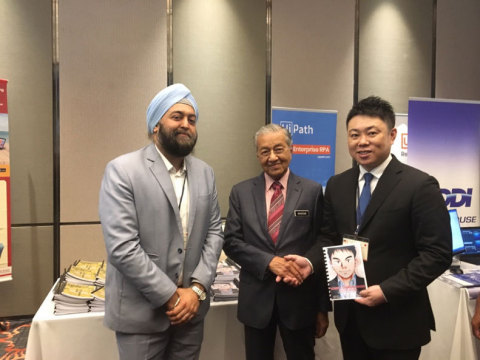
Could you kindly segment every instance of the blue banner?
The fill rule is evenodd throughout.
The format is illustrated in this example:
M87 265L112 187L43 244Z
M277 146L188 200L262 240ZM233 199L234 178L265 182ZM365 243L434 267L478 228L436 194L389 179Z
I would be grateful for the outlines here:
M409 103L408 148L408 163L436 177L439 182L447 206L451 209L457 209L462 227L479 226L480 220L480 102L452 100L424 99L411 99Z
M288 129L292 135L293 144L292 149L292 160L289 168L296 174L318 182L325 188L327 181L335 172L335 152L336 134L337 112L332 111L309 110L282 108L272 108L272 122Z

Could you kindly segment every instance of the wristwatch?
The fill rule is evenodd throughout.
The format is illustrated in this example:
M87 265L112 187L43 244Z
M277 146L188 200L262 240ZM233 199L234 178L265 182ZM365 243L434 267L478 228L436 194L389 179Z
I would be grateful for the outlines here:
M196 285L192 285L191 288L198 296L199 300L202 301L206 299L206 292Z

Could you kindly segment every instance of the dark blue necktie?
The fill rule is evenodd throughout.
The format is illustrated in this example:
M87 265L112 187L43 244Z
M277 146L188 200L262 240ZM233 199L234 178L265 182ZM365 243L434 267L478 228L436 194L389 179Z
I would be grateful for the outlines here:
M373 176L371 173L365 173L364 176L365 183L359 199L357 211L357 225L360 225L364 214L365 210L366 209L371 197L371 190L370 183Z

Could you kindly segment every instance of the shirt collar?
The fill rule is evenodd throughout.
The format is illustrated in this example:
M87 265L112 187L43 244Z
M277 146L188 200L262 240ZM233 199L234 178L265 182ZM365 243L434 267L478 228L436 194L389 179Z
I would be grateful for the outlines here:
M354 287L355 286L357 285L356 280L356 274L354 273L351 280L350 281L350 286ZM338 284L339 288L346 286L343 282L339 276L337 277L338 281Z
M283 176L278 180L277 180L283 186L283 190L287 188L288 179L290 171L288 167L287 170ZM271 187L273 183L275 180L266 173L264 173L266 186L266 190L268 191Z
M359 167L360 172L359 173L359 178L357 179L361 180L363 177L365 173L370 172L375 178L379 179L392 159L392 155L390 153L389 156L378 166L370 171L367 171L361 164Z
M184 159L183 163L183 167L179 170L177 171L173 165L171 163L158 148L155 143L155 147L157 151L161 157L167 169L167 170L170 174L174 174L183 175L186 171L186 163Z

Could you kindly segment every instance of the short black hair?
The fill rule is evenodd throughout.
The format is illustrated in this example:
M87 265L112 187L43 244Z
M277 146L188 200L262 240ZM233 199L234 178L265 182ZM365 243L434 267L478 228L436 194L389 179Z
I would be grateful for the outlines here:
M354 117L358 115L365 115L371 117L377 117L386 123L389 130L393 129L395 126L395 115L394 110L391 104L387 101L379 97L375 96L371 96L362 100L352 107L348 114L346 121L347 128L350 120Z
M327 251L329 259L331 260L334 253L338 251L348 251L352 252L354 257L356 257L356 247L353 245L344 245L346 246L338 247L333 247L327 248Z

